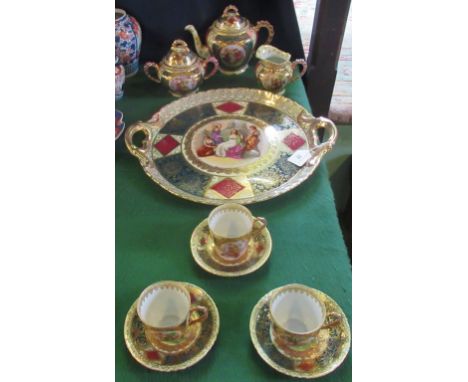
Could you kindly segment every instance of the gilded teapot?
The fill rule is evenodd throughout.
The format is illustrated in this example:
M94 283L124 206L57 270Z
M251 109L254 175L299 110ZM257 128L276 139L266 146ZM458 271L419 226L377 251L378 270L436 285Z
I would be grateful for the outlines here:
M197 32L193 25L188 25L184 28L192 34L197 52L200 56L206 58L211 54L218 59L220 67L220 71L226 74L239 74L243 72L247 69L249 61L253 55L256 45L258 32L262 28L266 28L268 32L266 44L270 43L274 34L273 26L267 21L260 21L253 27L246 18L240 16L237 7L230 5L224 9L223 15L211 25L208 30L206 40L207 46L203 45Z
M144 66L144 72L148 78L158 83L161 83L168 88L171 94L177 97L183 96L197 91L203 81L213 76L218 69L218 61L213 57L208 57L204 60L200 59L196 54L189 49L185 41L177 39L173 42L169 52L159 64L152 62L147 62ZM206 74L206 68L209 63L214 64L210 73ZM157 76L155 78L150 72L152 67L156 72Z

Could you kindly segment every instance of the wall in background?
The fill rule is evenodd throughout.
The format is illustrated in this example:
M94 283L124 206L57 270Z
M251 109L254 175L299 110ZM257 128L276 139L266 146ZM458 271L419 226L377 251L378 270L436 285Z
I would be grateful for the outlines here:
M337 71L337 75L329 116L332 120L338 123L350 124L352 121L352 4L349 11L345 33L343 41ZM293 0L300 30L304 51L306 56L308 54L316 4L316 0Z

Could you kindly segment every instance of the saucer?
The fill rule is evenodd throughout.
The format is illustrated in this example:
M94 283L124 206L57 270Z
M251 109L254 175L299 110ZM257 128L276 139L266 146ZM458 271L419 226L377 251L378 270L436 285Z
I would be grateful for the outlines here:
M272 247L272 242L270 234L266 226L259 233L254 236L249 244L248 252L247 256L237 263L223 264L219 259L215 260L216 256L212 257L214 243L209 233L208 219L204 219L194 230L191 239L191 247L192 255L196 263L207 272L220 276L229 277L233 277L245 275L253 272L260 268L268 259L271 253Z
M124 335L126 346L135 360L147 368L158 371L167 372L181 370L189 367L200 361L209 351L212 347L217 337L219 329L219 315L217 307L211 297L202 289L190 283L184 283L189 290L192 302L206 307L209 311L208 318L199 325L201 329L193 344L187 351L173 355L160 352L155 349L147 339L144 332L143 324L139 318L136 311L137 301L134 302L127 314L124 326Z
M279 351L273 343L270 332L271 322L269 311L269 299L278 288L271 291L261 298L252 311L250 321L250 335L255 348L262 359L274 369L288 376L303 378L317 378L330 373L338 367L344 360L349 351L351 338L349 325L345 315L337 303L321 291L315 290L317 296L325 305L327 312L335 312L341 314L343 318L340 324L328 329L322 329L319 334L317 344L306 349L292 349L288 351Z

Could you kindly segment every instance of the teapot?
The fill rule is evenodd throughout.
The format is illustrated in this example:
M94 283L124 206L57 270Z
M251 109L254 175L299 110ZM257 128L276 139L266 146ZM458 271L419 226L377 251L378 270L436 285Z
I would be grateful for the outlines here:
M209 27L206 38L207 46L203 45L197 31L193 25L188 25L184 28L191 33L194 39L195 47L198 54L202 57L206 58L211 54L216 57L219 63L221 72L225 74L241 74L247 69L248 63L253 56L257 40L258 31L262 28L266 28L268 32L266 44L270 43L274 35L274 30L272 25L267 21L258 21L256 25L252 26L250 22L245 18L240 16L237 7L230 5L224 9L222 16L218 19Z
M168 88L171 94L177 97L183 96L197 91L203 81L213 76L218 69L218 61L213 57L208 57L204 60L200 59L196 54L189 49L185 41L177 39L172 44L169 52L159 64L152 62L147 62L144 66L144 71L147 77L153 81L161 83ZM210 73L206 74L206 68L209 63L214 64ZM156 71L157 76L155 78L151 73L151 68Z

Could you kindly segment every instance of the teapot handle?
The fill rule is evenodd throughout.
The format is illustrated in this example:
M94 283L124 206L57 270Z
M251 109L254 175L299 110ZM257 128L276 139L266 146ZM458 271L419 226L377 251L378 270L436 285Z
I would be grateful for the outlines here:
M304 75L307 70L307 64L305 60L301 59L296 59L296 60L292 62L291 67L294 72L296 68L299 64L302 68L302 69L299 75L298 75L295 73L291 79L290 82L293 82L300 78Z
M153 81L158 83L162 82L160 80L160 69L158 64L154 62L146 62L144 66L144 71L147 77ZM152 76L150 72L150 68L154 68L156 72L157 76L157 77Z
M262 28L266 28L268 32L268 36L267 39L264 44L269 44L271 43L274 36L274 29L272 25L267 21L263 20L259 21L258 21L256 25L252 28L256 31L257 35L259 31Z
M217 71L219 67L219 65L218 61L215 57L211 56L209 57L203 61L203 65L205 73L206 73L206 68L209 63L213 63L213 67L210 73L209 74L205 74L204 77L205 80L208 79L214 75Z

